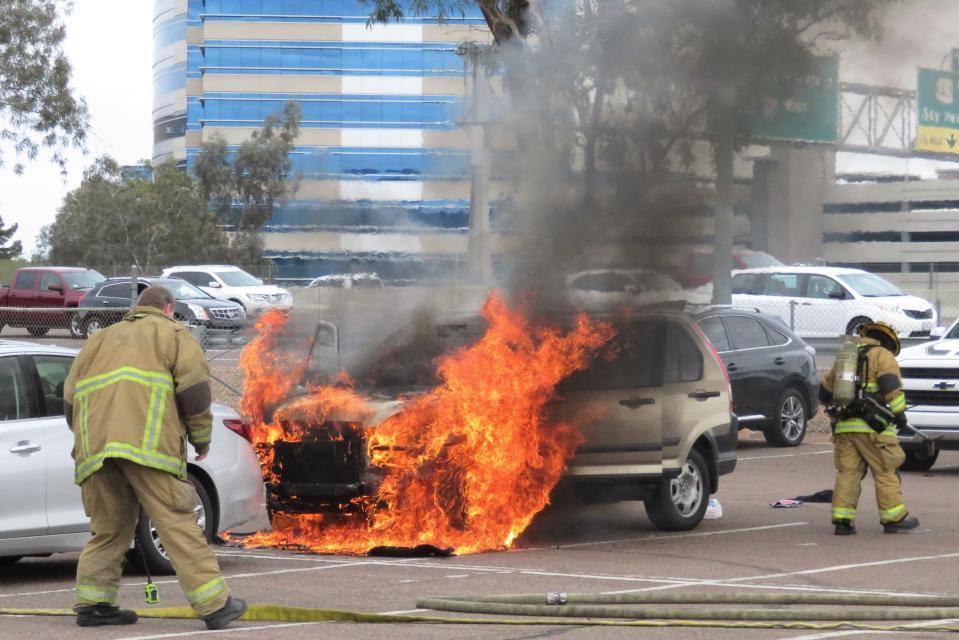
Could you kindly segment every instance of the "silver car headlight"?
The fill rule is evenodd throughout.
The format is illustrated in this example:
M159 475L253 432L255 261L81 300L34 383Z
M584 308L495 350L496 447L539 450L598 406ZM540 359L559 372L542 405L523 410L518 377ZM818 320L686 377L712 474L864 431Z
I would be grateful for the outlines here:
M209 320L209 315L206 309L200 305L192 304L187 303L187 306L193 313L196 319L203 320Z

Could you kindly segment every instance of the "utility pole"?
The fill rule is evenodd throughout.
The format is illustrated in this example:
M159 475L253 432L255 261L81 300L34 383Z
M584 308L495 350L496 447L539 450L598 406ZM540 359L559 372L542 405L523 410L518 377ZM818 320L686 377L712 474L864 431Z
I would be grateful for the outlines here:
M713 284L712 302L716 304L731 304L731 281L733 233L734 220L733 193L735 141L735 115L730 100L725 101L720 98L717 102L717 128L715 132L716 194L716 203L714 215Z
M469 126L471 145L471 187L470 220L468 244L468 259L469 277L471 281L486 284L492 281L492 266L491 261L489 184L490 180L489 155L486 140L486 128L489 123L489 108L490 92L486 69L485 59L490 47L472 42L462 46L467 59L472 65L472 106Z

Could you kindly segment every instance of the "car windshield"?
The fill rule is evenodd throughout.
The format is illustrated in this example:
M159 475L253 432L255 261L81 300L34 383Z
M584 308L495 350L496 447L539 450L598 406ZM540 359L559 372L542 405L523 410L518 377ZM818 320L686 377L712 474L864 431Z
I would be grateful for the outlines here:
M226 270L224 271L215 271L215 273L227 286L234 287L238 287L257 286L262 284L259 280L246 272L241 270Z
M848 285L855 291L864 297L883 297L906 296L896 286L880 277L870 273L853 273L839 275L838 278Z
M71 289L90 289L100 282L106 280L105 276L94 270L67 272L62 274L64 279Z
M163 286L169 289L175 300L207 299L212 297L190 283L183 281L170 280L156 283L155 284Z
M781 266L784 264L774 257L768 254L760 252L741 253L740 257L747 268L756 268Z

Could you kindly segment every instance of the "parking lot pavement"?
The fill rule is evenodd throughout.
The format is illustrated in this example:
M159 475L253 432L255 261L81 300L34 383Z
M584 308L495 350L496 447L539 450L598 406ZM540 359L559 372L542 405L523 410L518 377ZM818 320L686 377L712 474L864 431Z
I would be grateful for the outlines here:
M938 594L955 593L959 566L954 497L959 471L959 453L945 452L931 473L903 475L907 505L923 522L916 534L884 535L878 523L871 481L864 482L858 536L838 538L831 534L828 504L809 503L793 509L771 509L770 502L831 487L833 480L831 448L825 436L812 433L807 443L795 449L773 449L743 432L738 469L722 479L718 497L725 513L721 519L705 521L692 532L666 533L653 530L639 504L578 506L571 504L554 505L535 520L516 551L440 559L396 559L311 555L287 551L218 547L218 558L235 594L253 602L383 612L415 611L417 597L432 595L473 595L532 592L637 592L658 590L685 593L707 590L720 592ZM308 638L533 638L557 636L573 638L793 638L870 637L876 633L822 632L790 630L634 629L599 627L384 625L341 623L293 623L241 622L225 633L226 637L303 639ZM70 607L76 554L26 560L0 570L0 607ZM195 638L209 633L195 620L144 620L131 628L77 629L70 618L5 617L0 624L0 638ZM142 577L126 576L119 603L126 606L142 607ZM185 605L185 601L172 578L159 579L164 606Z

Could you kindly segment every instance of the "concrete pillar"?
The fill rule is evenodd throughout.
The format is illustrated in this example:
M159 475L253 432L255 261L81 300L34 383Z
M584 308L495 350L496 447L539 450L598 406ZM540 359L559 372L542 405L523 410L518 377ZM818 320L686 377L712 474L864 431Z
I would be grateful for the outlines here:
M814 263L822 256L823 210L826 186L835 180L835 155L833 150L818 147L800 148L782 146L773 148L768 159L757 163L754 172L755 188L752 201L754 219L758 219L760 228L754 232L754 240L762 240L761 235L765 235L765 250L786 263Z

